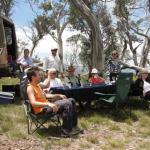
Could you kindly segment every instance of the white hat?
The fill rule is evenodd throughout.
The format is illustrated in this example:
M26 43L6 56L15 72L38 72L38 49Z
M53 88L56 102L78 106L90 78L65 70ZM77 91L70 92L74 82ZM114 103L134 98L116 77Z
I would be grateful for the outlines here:
M51 72L55 72L58 71L54 68L51 68L47 71Z
M91 72L92 73L96 73L94 74L98 73L98 70L95 68L93 68Z

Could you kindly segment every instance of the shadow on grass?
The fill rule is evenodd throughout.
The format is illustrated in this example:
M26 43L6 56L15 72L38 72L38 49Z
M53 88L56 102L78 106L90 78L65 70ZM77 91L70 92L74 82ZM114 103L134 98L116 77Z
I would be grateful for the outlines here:
M41 128L37 130L37 134L42 138L42 137L44 138L48 137L47 138L51 137L55 137L59 138L61 134L61 129L53 125L51 125L47 128Z
M37 133L40 138L57 139L61 139L66 137L61 136L61 128L59 127L57 127L51 124L48 128L41 128L36 131L36 135ZM76 137L77 139L78 135L70 135L70 137L75 139Z
M148 105L147 101L146 101L142 99L130 99L130 100L126 105L116 108L112 105L109 105L103 102L98 104L98 103L92 105L90 109L88 108L80 111L79 113L79 117L84 117L88 119L88 117L92 117L94 113L95 114L99 115L104 118L108 118L118 122L124 122L124 121L129 119L134 122L137 121L138 121L138 117L136 113L133 112L136 111L143 111L147 115Z
M22 97L15 97L14 102L13 104L18 105L22 105L24 101L20 98Z

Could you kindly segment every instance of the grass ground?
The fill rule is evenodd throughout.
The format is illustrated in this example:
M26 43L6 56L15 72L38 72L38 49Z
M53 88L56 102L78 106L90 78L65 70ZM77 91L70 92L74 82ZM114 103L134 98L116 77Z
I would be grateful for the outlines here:
M93 110L84 111L79 113L79 126L85 130L85 133L76 137L64 139L65 138L60 138L55 133L57 129L52 126L48 129L42 129L32 135L27 135L27 129L26 116L25 118L23 107L19 98L14 104L6 105L0 105L0 149L6 150L8 149L14 150L18 149L41 150L102 150L117 150L115 149L122 150L149 150L150 144L150 110L146 109L145 104L142 100L138 100L131 98L132 105L132 109L131 116L123 110L114 110L106 108L101 109L97 108ZM11 79L5 78L7 79L0 79L0 84L15 83L19 81L15 79ZM129 112L128 108L126 111Z

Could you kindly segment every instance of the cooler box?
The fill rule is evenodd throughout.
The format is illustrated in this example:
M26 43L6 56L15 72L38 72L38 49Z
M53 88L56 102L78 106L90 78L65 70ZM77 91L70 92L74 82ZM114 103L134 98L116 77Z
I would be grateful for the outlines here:
M0 92L0 104L7 104L15 102L14 101L14 93L6 92Z
M20 89L19 84L15 85L2 85L2 91L5 92L9 92L13 93L14 92L16 97L20 97Z

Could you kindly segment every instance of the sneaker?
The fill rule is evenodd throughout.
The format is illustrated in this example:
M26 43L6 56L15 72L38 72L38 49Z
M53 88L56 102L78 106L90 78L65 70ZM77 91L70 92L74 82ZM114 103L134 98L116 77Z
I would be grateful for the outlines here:
M76 132L83 134L84 134L84 130L79 128L80 127L75 127L72 129L75 133Z
M75 130L66 130L62 129L62 136L65 135L63 136L68 136L68 137L79 134L79 131Z
M63 129L61 131L61 137L68 138L70 137L69 132L67 130Z

